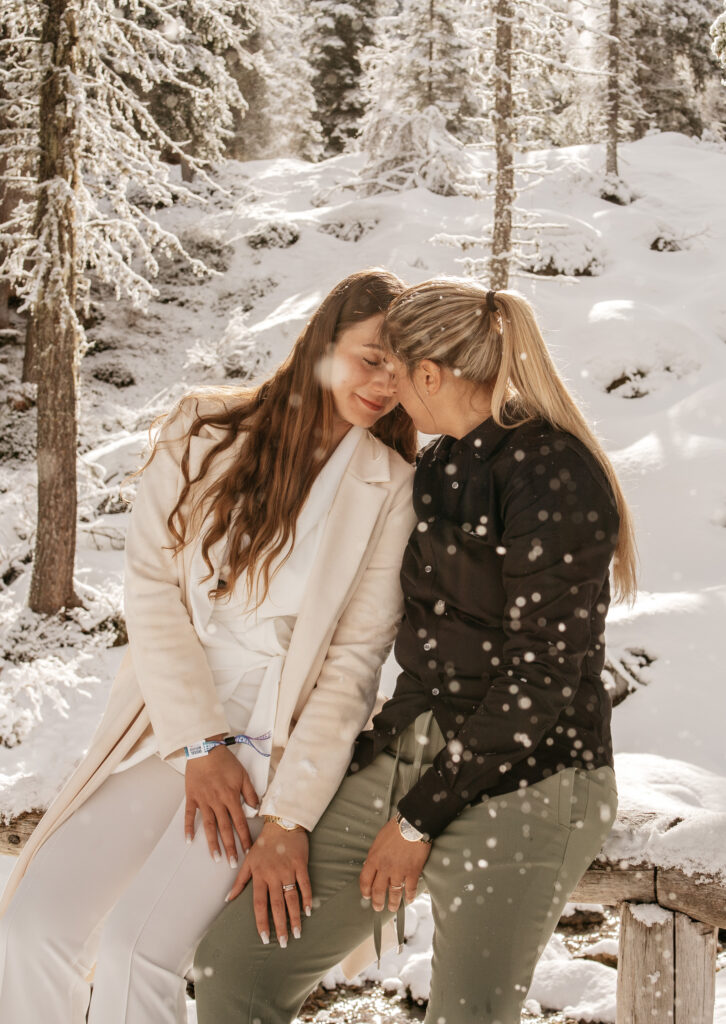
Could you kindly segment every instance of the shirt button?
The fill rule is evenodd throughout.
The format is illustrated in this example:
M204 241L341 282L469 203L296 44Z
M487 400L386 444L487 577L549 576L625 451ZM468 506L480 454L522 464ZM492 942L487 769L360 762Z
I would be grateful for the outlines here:
M433 572L432 571L432 567L431 565L427 565L424 567L424 571L427 573Z
M432 694L434 695L438 695L440 691L439 692L439 688L434 687L432 690Z
M429 651L431 649L431 645L429 642L425 642L427 643L424 643L423 647L425 651Z
M458 489L459 485L460 484L456 481L453 481L451 487L452 485L452 489Z

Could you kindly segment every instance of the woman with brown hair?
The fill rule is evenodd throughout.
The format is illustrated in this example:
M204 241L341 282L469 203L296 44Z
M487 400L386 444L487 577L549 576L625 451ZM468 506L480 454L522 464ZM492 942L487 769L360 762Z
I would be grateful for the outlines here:
M196 943L224 903L238 868L253 879L258 929L269 942L271 908L278 945L300 935L313 903L307 868L307 837L338 787L375 697L378 675L401 613L399 574L402 552L413 524L411 486L415 433L410 418L396 406L395 390L378 336L384 311L404 287L394 275L375 269L350 276L331 292L305 327L284 365L258 388L211 388L186 397L164 422L140 482L126 541L125 599L129 646L91 748L29 839L6 891L0 931L0 1019L83 1024L89 1004L89 974L96 963L90 1024L185 1022L185 981Z
M235 1021L287 1024L319 977L372 933L380 956L381 922L397 913L399 942L403 934L403 908L422 884L431 895L435 932L427 1024L516 1024L536 965L569 895L598 851L614 820L617 802L610 733L610 700L601 678L611 559L617 597L635 596L635 549L630 515L612 466L560 378L527 301L510 291L489 292L468 281L434 280L411 288L395 300L386 315L382 335L396 369L398 398L421 432L442 435L425 448L417 464L413 490L417 525L405 549L401 578L406 608L394 649L401 671L394 694L359 739L350 771L310 838L310 877L319 903L301 941L286 951L260 945L244 894L226 907L196 952L197 1006L199 1024L231 1024ZM365 966L364 956L349 958L348 973Z

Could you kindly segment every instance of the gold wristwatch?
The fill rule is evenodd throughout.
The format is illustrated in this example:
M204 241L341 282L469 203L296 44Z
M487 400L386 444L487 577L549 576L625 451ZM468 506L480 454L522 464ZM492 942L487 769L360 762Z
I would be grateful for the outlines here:
M299 830L304 830L303 826L289 819L283 817L272 815L264 815L264 821L276 824L284 830L289 832Z

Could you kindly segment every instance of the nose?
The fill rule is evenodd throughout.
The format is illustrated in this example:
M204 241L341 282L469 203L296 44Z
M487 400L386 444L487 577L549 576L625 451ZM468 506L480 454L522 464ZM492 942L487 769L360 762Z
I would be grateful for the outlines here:
M397 380L395 372L392 364L387 362L383 362L377 372L374 383L378 392L383 395L392 396L396 394Z

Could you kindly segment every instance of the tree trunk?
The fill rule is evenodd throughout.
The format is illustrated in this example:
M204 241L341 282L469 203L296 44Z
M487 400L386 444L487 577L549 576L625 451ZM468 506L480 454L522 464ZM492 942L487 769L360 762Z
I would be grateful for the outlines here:
M19 197L15 195L8 182L4 180L7 168L7 158L0 154L0 224L4 224L9 219L14 205ZM0 285L0 329L5 329L10 326L9 309L9 301L11 293L9 280L1 280ZM3 117L0 121L0 128L5 132L8 128L8 124ZM0 263L4 259L7 250L0 245ZM0 95L5 98L0 84Z
M435 23L435 0L429 0L428 19L429 19L428 66L428 75L426 105L429 106L433 104L436 98L434 94L434 70L433 72L435 55L433 38Z
M42 36L43 49L50 54L40 93L40 141L39 196L35 226L40 258L46 260L40 278L34 314L37 376L38 380L37 423L38 494L36 543L30 591L30 607L37 612L50 614L77 603L73 587L76 523L77 373L79 327L75 314L77 278L77 237L73 199L79 180L79 131L77 107L72 94L72 80L78 73L78 19L71 0L48 0Z
M619 103L619 50L620 44L618 36L619 28L619 0L609 0L608 45L607 115L606 170L606 175L614 179L618 178L618 156L617 152L618 138Z
M490 261L490 287L496 290L507 288L509 280L510 256L512 234L512 209L515 196L514 181L514 159L515 143L513 117L512 72L512 38L513 0L497 0L494 8L496 24L494 67L494 107L493 116L496 164L496 178L493 227L492 234L492 253Z
M6 279L0 282L0 330L6 329L10 326L9 311L10 285Z
M22 381L35 383L38 379L37 366L37 331L35 318L32 313L26 317L26 330L22 376Z

